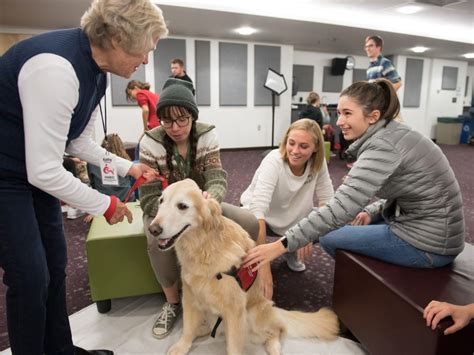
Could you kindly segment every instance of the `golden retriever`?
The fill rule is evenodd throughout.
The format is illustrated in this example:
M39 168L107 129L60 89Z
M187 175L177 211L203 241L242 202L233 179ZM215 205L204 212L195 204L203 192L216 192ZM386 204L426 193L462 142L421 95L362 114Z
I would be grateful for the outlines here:
M268 354L281 354L280 340L285 336L294 337L315 337L327 340L336 339L339 329L337 316L330 309L322 309L317 312L311 313L284 310L273 306L272 302L263 296L258 276L253 286L246 292L242 290L235 278L224 274L220 280L215 276L234 267L239 267L244 256L255 243L239 225L222 215L219 203L213 199L205 199L201 191L193 180L187 179L171 185L165 189L160 199L159 212L150 225L150 232L159 239L160 248L166 250L174 247L181 266L181 275L183 287L183 333L179 341L169 349L168 355L187 354L195 338L209 334L219 316L223 318L222 328L225 332L227 354L243 354L247 337L254 343L263 343Z

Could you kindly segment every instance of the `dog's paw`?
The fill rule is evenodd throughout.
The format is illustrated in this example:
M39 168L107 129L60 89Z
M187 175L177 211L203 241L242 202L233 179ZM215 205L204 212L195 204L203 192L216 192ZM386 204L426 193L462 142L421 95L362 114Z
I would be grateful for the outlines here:
M190 343L189 345L181 341L179 341L176 343L168 350L167 355L186 355L188 352L191 345Z

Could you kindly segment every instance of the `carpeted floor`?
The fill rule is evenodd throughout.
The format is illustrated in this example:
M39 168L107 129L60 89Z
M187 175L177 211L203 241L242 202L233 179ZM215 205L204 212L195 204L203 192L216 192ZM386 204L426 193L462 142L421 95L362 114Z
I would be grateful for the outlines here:
M274 277L274 300L278 306L289 309L316 310L324 306L330 306L332 293L334 264L333 260L316 246L313 253L313 257L307 262L307 271L297 274L290 271L282 259L275 261L272 265L272 270ZM75 313L92 303L88 284L87 265L85 254L85 237L89 226L80 218L75 220L65 220L65 230L68 243L69 263L67 273L67 294L69 314ZM466 225L466 241L474 244L474 147L463 145L456 145L452 146L444 145L442 148L449 160L460 184L463 196ZM250 182L254 172L263 157L263 150L243 150L239 151L222 151L222 158L223 164L229 175L229 191L225 202L238 204L240 195ZM0 350L9 347L6 325L5 302L5 286L0 283ZM334 187L338 187L347 170L343 162L336 158L332 158L329 168ZM0 269L0 277L4 274Z

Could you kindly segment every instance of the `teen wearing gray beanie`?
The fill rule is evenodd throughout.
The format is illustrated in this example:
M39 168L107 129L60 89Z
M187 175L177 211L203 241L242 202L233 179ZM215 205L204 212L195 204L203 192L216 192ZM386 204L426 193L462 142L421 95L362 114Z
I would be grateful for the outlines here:
M177 106L184 107L189 110L194 119L197 120L199 111L196 102L195 98L193 94L193 86L190 82L179 79L173 78L169 78L163 86L159 101L157 105L157 113L158 117L162 117L160 113L165 107L172 106Z

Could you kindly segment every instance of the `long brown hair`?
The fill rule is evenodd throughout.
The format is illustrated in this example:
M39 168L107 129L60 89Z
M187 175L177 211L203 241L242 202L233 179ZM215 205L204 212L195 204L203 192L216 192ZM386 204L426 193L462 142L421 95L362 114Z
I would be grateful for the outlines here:
M188 138L190 145L191 157L190 155L191 165L191 170L193 170L195 166L197 153L197 146L198 138L196 130L196 119L194 118L189 110L182 106L164 106L160 111L160 117L171 117L171 109L175 112L178 111L180 116L192 116L192 124L191 130ZM172 159L174 154L173 151L175 143L167 134L165 134L164 141L164 145L166 152L166 158L167 166L170 172L170 176L173 169Z
M114 133L110 134L108 134L104 139L101 146L107 150L108 151L122 158L129 160L131 160L130 156L128 154L125 149L124 145L121 139L118 134Z
M138 80L133 80L129 81L125 90L127 98L127 100L132 101L133 101L133 98L130 91L136 88L143 90L149 90L151 86L148 82L142 82Z
M316 151L313 155L311 159L311 172L314 173L318 172L321 169L325 156L324 138L320 127L315 121L310 119L304 118L305 119L300 119L292 123L285 134L284 138L279 147L279 151L283 160L288 163L288 154L286 148L286 146L290 132L294 130L299 130L304 131L310 134L316 147Z
M349 97L362 107L364 116L369 116L374 110L378 110L380 113L380 119L385 119L387 124L392 120L397 117L400 111L400 103L397 95L391 83L386 79L382 78L370 83L366 81L357 82L348 87L341 93L340 97L345 96Z

